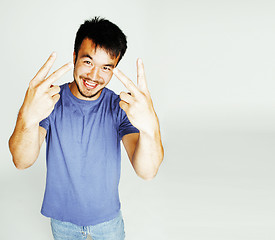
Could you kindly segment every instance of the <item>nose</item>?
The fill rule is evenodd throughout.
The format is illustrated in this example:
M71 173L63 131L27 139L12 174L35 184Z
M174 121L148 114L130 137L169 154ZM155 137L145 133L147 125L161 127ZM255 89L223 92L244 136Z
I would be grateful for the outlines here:
M100 82L101 80L99 72L99 68L95 67L93 67L89 73L88 76L90 79L96 82Z

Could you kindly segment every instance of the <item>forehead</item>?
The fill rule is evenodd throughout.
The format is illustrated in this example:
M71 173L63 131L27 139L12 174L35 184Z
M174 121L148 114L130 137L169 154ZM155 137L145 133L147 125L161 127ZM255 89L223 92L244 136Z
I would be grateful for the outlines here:
M94 61L95 60L100 60L100 62L111 63L113 63L115 66L117 62L119 57L115 58L112 57L105 49L98 46L96 47L94 43L91 39L85 38L82 43L79 50L78 55L79 58L84 57L82 56L88 55L92 57Z

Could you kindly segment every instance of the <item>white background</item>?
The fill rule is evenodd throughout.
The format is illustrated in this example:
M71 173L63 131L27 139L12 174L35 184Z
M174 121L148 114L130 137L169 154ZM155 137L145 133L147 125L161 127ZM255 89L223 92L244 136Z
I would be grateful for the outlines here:
M53 70L72 60L75 33L84 20L97 16L105 17L118 25L128 37L128 51L118 67L135 81L135 61L138 56L144 60L149 87L160 122L165 154L164 161L156 178L149 182L143 181L136 176L123 150L120 192L127 239L134 240L143 239L232 240L275 239L275 178L274 174L275 138L275 99L274 95L275 85L275 2L266 0L238 0L225 1L181 0L159 1L149 0L119 1L70 1L66 0L46 1L10 1L0 2L0 40L1 96L0 181L0 239L35 239L44 240L52 239L49 220L40 214L45 184L46 169L44 144L37 162L29 169L20 172L13 165L7 143L12 131L29 82L53 50L59 55ZM114 77L108 87L119 93L125 87ZM56 83L60 84L73 80L71 72Z

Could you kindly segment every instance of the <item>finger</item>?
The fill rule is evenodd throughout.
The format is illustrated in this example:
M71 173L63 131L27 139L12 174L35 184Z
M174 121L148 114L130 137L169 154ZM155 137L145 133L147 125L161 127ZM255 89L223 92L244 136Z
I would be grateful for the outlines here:
M121 92L120 95L120 99L129 104L133 103L134 99L133 98L129 93Z
M131 80L122 73L119 69L115 68L114 70L113 68L113 72L114 74L124 85L133 95L137 95L139 94L139 90L138 89Z
M147 92L148 91L146 79L145 75L144 66L142 61L139 57L139 59L137 59L137 85L139 89L143 92Z
M126 115L129 107L129 106L126 102L122 101L121 102L120 100L119 105L126 113Z
M42 81L44 80L51 68L56 58L56 54L57 53L53 52L45 63L40 69L35 76L32 81L33 81L37 84Z
M56 81L60 78L66 73L70 70L72 69L73 65L72 63L68 63L64 65L60 68L54 72L45 80L44 81L42 84L43 85L46 87L49 87Z
M54 104L55 105L58 101L60 98L60 94L57 94L52 97Z
M52 88L51 86L48 92L50 96L53 96L60 92L60 87L58 86L53 86Z

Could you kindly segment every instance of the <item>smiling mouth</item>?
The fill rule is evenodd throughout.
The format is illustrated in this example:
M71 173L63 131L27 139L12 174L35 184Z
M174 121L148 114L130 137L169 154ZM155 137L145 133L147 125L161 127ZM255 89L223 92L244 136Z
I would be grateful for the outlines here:
M84 86L88 89L95 89L96 88L98 84L93 82L82 79L83 81Z

